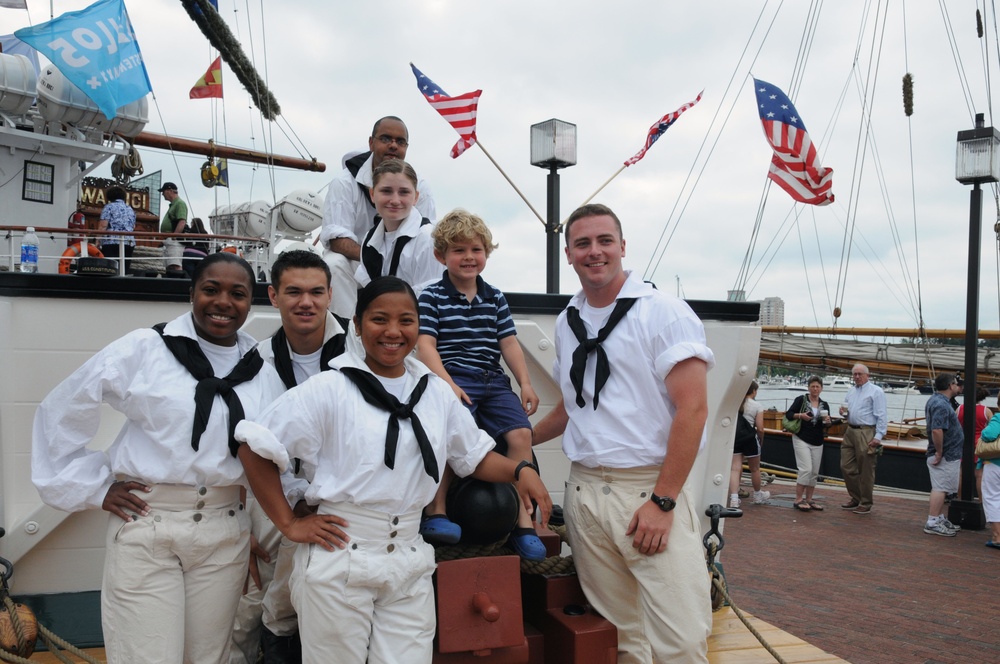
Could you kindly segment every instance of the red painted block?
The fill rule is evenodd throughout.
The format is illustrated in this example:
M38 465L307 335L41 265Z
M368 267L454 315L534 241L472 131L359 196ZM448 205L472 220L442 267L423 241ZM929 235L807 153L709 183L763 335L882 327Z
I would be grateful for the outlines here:
M496 556L440 562L437 573L438 652L443 653L478 652L523 646L526 658L518 661L526 662L527 647L524 635L520 586L520 562L518 556Z
M525 574L521 576L525 610L525 619L544 634L544 664L614 664L617 660L617 631L614 625L590 609L575 575L550 576ZM533 648L532 659L537 656Z
M527 639L520 646L507 647L481 651L453 653L434 653L432 660L433 664L535 664L531 658L531 652ZM538 664L544 664L544 659L538 660Z

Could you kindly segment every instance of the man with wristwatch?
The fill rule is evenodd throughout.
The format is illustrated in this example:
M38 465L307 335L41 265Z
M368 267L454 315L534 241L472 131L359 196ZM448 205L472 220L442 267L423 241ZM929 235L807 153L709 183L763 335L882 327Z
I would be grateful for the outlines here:
M700 320L682 300L656 290L621 265L626 250L619 219L607 206L591 204L577 209L566 222L566 255L583 286L557 320L555 373L564 399L534 428L534 445L563 434L562 446L572 464L565 495L564 513L578 576L589 603L618 627L618 663L707 662L707 638L711 630L710 591L696 505L686 480L700 448L705 444L704 426L707 418L707 371L715 363Z

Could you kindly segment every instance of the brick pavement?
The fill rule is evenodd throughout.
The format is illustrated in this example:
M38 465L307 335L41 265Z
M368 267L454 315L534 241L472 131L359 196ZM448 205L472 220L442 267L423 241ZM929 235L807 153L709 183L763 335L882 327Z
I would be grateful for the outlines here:
M743 518L727 520L724 530L727 545L721 556L731 595L738 606L828 652L856 664L893 662L926 664L980 662L1000 662L1000 631L978 616L1000 614L1000 551L984 547L989 531L962 531L954 538L927 535L922 530L927 511L927 499L877 495L872 515L862 516L838 508L847 499L844 490L818 488L816 495L827 507L823 512L801 512L791 507L795 486L777 483L770 486L773 505L755 506L744 500Z

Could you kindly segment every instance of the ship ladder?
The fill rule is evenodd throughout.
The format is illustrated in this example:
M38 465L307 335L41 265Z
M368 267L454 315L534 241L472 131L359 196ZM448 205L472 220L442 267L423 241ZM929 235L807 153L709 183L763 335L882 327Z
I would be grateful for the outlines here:
M712 605L713 611L720 609L724 603L728 603L733 612L767 651L781 664L787 664L786 662L751 623L744 613L736 606L728 592L719 566L715 561L716 556L725 546L724 538L718 529L720 518L737 518L742 517L742 510L734 508L725 508L718 504L713 504L706 510L706 514L711 520L711 528L702 540L707 552L707 565L709 574L712 580Z
M104 664L56 635L39 623L30 608L14 602L9 594L8 581L13 576L13 564L0 556L0 562L5 570L0 575L0 598L4 604L0 611L0 661L21 664L32 664L29 659L34 651L37 639L41 637L48 650L61 661L70 664L70 660L60 652L60 648L89 664Z

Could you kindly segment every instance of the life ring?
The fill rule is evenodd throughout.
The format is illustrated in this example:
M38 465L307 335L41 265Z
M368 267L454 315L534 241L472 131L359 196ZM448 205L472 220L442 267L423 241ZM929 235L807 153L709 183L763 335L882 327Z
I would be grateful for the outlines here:
M78 242L72 245L65 250L59 263L58 270L58 274L69 274L72 260L80 256L81 252L81 243ZM95 244L87 242L88 256L96 258L104 258L103 254Z

